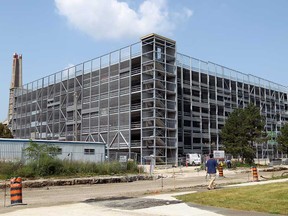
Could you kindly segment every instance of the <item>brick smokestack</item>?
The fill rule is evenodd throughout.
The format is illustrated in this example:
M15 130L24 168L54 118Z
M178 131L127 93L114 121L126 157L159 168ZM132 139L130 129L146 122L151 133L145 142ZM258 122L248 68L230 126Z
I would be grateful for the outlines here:
M16 53L14 53L13 56L12 72L12 76L10 88L9 102L8 117L8 123L10 126L13 115L14 97L16 89L22 87L22 55L17 56L19 55Z

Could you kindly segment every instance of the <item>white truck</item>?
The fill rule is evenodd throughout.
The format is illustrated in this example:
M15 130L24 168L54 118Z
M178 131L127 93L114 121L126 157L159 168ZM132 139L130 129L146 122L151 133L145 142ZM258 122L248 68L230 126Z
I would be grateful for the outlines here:
M189 165L201 165L201 155L196 153L187 153L186 156L186 164Z

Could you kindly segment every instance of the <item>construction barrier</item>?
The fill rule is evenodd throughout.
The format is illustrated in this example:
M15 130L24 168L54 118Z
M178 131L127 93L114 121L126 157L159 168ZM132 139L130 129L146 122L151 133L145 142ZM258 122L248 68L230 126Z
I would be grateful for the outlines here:
M221 165L218 166L219 177L224 177L223 172L223 166Z
M257 169L254 165L254 167L252 167L252 171L253 181L258 181L258 174Z
M10 193L11 205L16 204L22 204L22 180L19 176L18 178L12 178L10 181Z

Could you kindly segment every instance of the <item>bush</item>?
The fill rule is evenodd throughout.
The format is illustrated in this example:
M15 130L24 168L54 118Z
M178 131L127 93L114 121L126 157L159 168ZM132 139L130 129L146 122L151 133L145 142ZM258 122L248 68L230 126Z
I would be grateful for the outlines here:
M2 178L7 179L12 178L10 177L15 177L17 175L17 171L23 167L22 163L18 161L19 162L0 162L0 173L2 177Z
M244 167L249 168L254 164L244 163L243 163L239 161L233 161L232 164L232 168L240 167Z
M31 160L25 165L19 162L0 162L0 178L5 179L13 177L18 177L35 178L39 177L60 176L78 177L82 176L103 175L116 175L130 173L138 173L139 171L138 167L136 162L130 161L126 163L121 163L116 161L112 162L99 163L87 162L72 161L65 160L63 161L56 158L51 157L47 156L43 156L37 160ZM144 170L139 170L142 172Z
M78 168L80 164L76 162L71 162L68 160L64 160L63 162L62 160L63 170L62 175L69 176L74 175L78 172Z
M132 161L128 161L127 166L127 171L133 173L138 171L138 166L136 162Z
M31 166L24 166L20 168L17 172L17 176L19 176L27 178L35 178L37 175L34 168Z
M40 161L38 169L38 175L41 176L52 176L61 174L62 172L63 165L61 160L52 158L45 158L45 159Z

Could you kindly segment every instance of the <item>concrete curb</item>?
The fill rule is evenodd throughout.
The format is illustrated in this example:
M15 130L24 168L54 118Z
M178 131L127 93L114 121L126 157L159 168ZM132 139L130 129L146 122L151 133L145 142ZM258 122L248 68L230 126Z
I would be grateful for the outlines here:
M50 179L30 180L26 180L22 181L22 187L25 188L38 188L52 186L66 186L71 185L92 184L101 184L118 183L129 182L140 181L151 180L155 179L155 176L147 175L131 175L127 176L114 176L96 177L82 178L60 179ZM0 183L0 189L11 186L10 185L10 181L6 181L6 185L5 182ZM158 176L156 176L156 178L161 178Z

